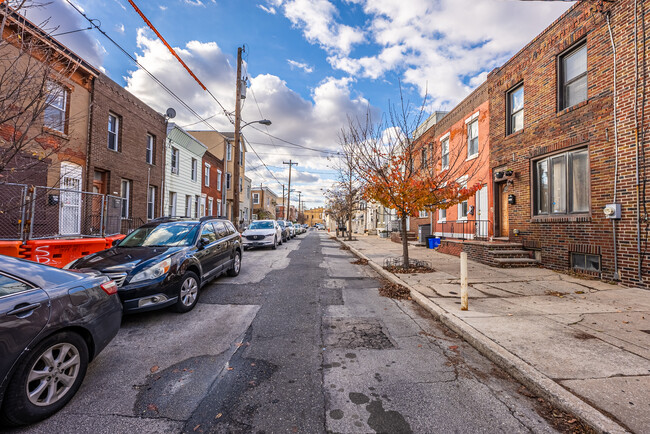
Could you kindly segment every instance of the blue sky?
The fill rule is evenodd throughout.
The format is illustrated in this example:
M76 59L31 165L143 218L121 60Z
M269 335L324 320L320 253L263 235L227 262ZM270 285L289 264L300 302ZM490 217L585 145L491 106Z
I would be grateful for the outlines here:
M291 158L300 163L292 177L293 184L303 192L308 207L322 202L320 189L330 185L332 177L327 156L337 149L338 133L349 116L360 116L370 109L377 113L384 112L389 101L398 98L400 80L407 99L418 105L427 91L430 110L451 108L485 79L487 72L500 65L571 6L573 2L494 0L171 0L152 1L134 1L228 111L234 108L235 58L238 46L244 45L249 88L243 111L244 120L268 118L273 121L268 133L321 152L283 144L249 128L244 132L261 158L280 182L286 182L287 172L281 161ZM89 16L102 22L100 27L204 117L213 116L208 122L219 130L232 131L232 127L217 105L183 70L125 0L70 0ZM148 104L162 112L170 105L178 111L177 124L186 125L198 122L97 31L90 30L59 36L60 40L93 63ZM63 0L54 0L45 10L31 10L28 16L38 23L50 16L49 26L55 34L88 27L87 23ZM247 174L257 186L261 182L280 193L280 186L250 149L247 158ZM206 125L198 124L189 128L206 129Z

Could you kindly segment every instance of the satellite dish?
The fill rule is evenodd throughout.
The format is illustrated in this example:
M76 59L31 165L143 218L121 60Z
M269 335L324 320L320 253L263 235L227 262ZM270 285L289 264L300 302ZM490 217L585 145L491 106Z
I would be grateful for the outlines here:
M171 108L168 108L166 112L166 116L171 119L175 117L176 116L176 112L175 109Z

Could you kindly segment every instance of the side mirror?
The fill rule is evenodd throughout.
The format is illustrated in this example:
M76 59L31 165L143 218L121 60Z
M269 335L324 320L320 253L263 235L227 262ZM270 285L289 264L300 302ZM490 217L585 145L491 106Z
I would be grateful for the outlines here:
M116 246L123 240L121 239L116 239L112 241L112 246Z
M201 237L199 241L199 246L202 248L209 244L210 244L210 242L209 238L205 237Z

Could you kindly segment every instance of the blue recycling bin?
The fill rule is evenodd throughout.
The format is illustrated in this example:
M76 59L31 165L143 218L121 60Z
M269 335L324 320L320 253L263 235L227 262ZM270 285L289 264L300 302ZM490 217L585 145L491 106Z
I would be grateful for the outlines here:
M440 244L440 238L438 237L427 237L428 244L428 248L431 249L437 248Z

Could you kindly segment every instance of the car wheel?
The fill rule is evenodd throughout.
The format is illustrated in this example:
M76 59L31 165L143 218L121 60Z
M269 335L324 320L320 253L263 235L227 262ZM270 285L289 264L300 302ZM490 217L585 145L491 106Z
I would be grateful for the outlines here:
M240 273L241 263L241 255L239 251L236 251L235 254L232 267L227 271L227 275L231 277L235 277L236 276Z
M277 237L274 238L274 242L271 249L276 250L278 245Z
M68 332L62 332L51 336L40 342L18 366L8 385L0 418L5 424L16 425L22 425L36 422L45 419L63 408L72 398L79 388L85 376L89 357L87 344L83 338L76 333Z
M174 306L174 310L177 312L182 313L188 312L194 308L199 298L199 278L194 272L188 271L183 275L179 289L177 302Z

